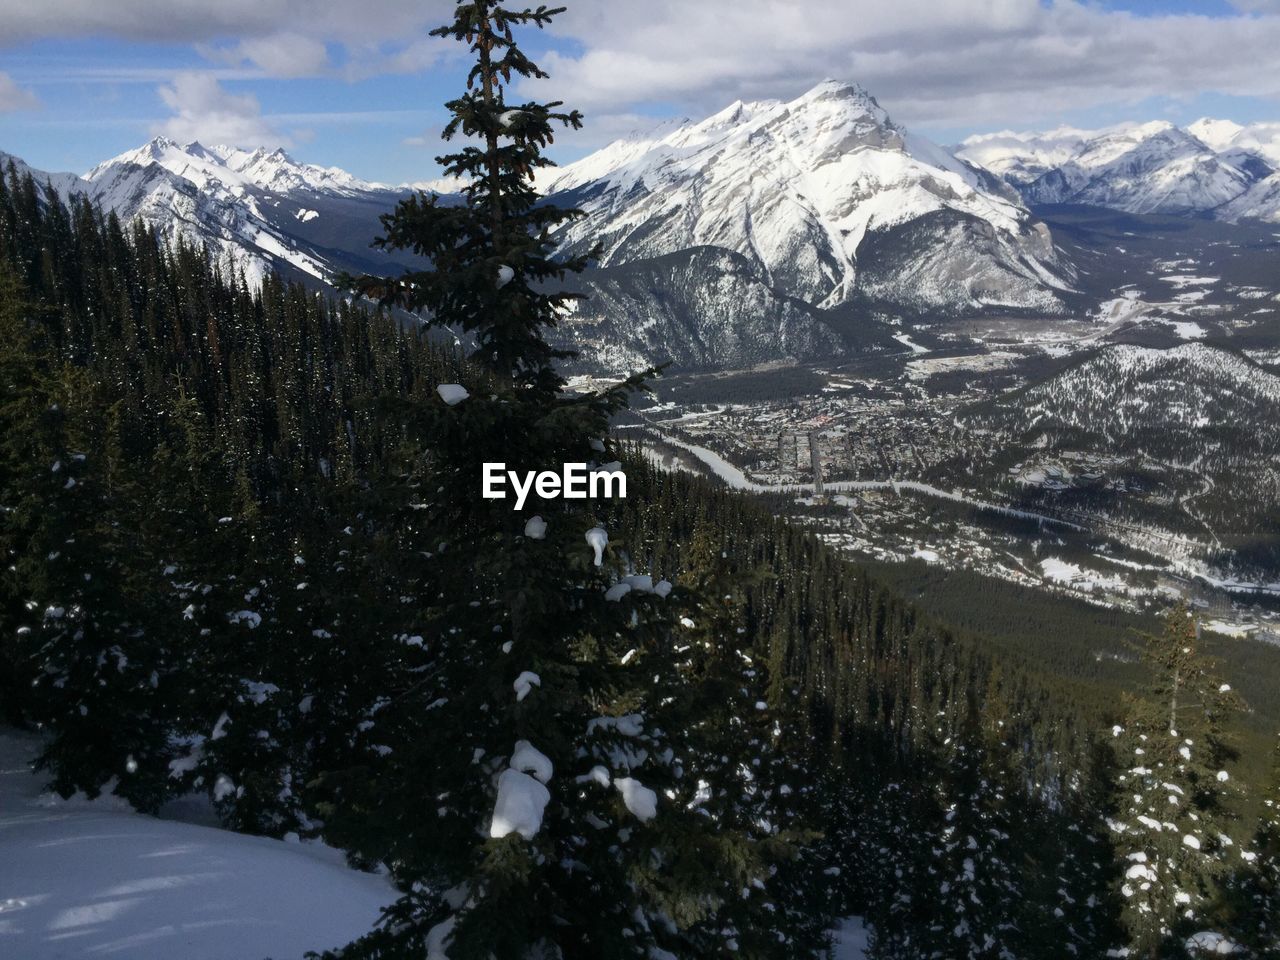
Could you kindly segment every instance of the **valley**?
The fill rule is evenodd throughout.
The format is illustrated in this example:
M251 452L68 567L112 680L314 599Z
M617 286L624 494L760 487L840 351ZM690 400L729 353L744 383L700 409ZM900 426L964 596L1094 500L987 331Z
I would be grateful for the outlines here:
M1271 230L1071 208L1044 213L1070 240L1077 261L1105 264L1091 283L1099 307L1075 320L982 316L941 323L899 320L892 348L860 353L831 363L766 364L735 371L672 370L658 382L654 400L625 425L661 465L718 476L730 486L755 492L860 560L964 571L1117 609L1154 613L1180 597L1205 611L1208 628L1229 636L1280 644L1280 558L1275 531L1280 529L1280 378L1277 360L1280 287L1264 265L1280 248ZM1103 250L1124 236L1123 257ZM822 485L815 491L814 447Z

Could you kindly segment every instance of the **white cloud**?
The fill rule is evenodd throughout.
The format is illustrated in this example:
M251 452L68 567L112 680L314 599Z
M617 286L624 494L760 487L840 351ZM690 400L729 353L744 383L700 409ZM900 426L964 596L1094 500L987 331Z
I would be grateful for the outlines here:
M351 53L350 71L360 75L417 72L434 64L447 42L427 37L427 32L448 19L449 6L406 0L222 0L215 2L153 0L0 0L0 48L46 38L110 37L136 41L193 43L210 59L237 65L251 63L269 75L287 77L316 75L331 69L326 44L340 44Z
M1107 9L1092 0L698 0L567 0L569 10L552 25L551 35L572 41L571 51L539 57L553 79L531 88L597 114L651 113L656 104L698 117L736 99L792 97L827 76L859 81L878 97L896 118L912 125L951 128L1013 124L1053 124L1070 111L1135 104L1149 98L1189 98L1205 92L1280 99L1280 0L1231 0L1239 16L1142 15ZM334 71L353 79L379 74L422 72L463 53L458 45L425 34L449 16L449 5L410 0L224 0L213 3L167 0L0 0L1 46L47 37L104 36L201 44L211 57L279 76L303 76Z
M0 71L0 114L22 110L36 109L39 105L39 100L31 91L18 85L7 73Z
M48 37L108 36L134 40L157 40L212 43L227 37L256 37L295 31L316 38L328 38L353 43L420 35L425 25L435 26L447 17L447 7L408 0L218 0L214 2L160 0L51 0L0 0L0 22L5 23L2 43L10 44Z
M292 140L274 128L262 115L259 101L252 94L234 95L225 90L215 77L203 73L187 72L176 75L171 84L157 89L161 98L174 114L153 128L153 133L165 135L179 142L198 140L206 143L242 146L289 146Z
M643 4L620 4L606 0L576 0L554 29L580 43L583 53L542 58L553 79L529 88L593 111L617 112L646 103L669 103L698 116L738 99L794 96L825 77L860 81L899 119L911 124L946 127L1053 122L1067 111L1137 103L1151 97L1190 97L1209 91L1243 96L1280 97L1280 17L1138 16L1072 0L1043 4L1038 0L822 0L780 3L776 0L651 0Z
M461 48L453 41L444 38L425 36L409 42L369 43L348 47L348 61L345 66L344 72L348 79L357 80L372 76L391 74L416 74L430 69L445 61L461 59Z
M291 32L285 32L262 37L253 37L243 40L231 47L212 47L202 44L197 47L205 57L235 66L251 65L274 77L300 77L321 75L330 69L329 53L326 44L321 40Z

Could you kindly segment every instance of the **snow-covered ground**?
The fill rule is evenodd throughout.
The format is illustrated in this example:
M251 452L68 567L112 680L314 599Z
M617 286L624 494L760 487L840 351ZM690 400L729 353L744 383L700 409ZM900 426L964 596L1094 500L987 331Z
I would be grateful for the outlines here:
M1083 591L1092 591L1095 587L1123 592L1126 590L1126 581L1120 577L1111 577L1053 557L1040 560L1040 566L1045 579Z
M838 928L834 931L833 960L865 960L869 944L869 932L861 917L848 917L843 920Z
M385 878L350 870L336 851L306 844L295 844L137 814L116 798L66 800L41 792L42 780L28 766L38 749L37 738L0 727L0 957L16 960L63 960L67 958L115 958L129 960L295 960L308 951L336 948L368 931L397 894Z
M1237 623L1216 619L1208 621L1203 624L1205 629L1237 639L1243 639L1253 636L1257 631L1256 625Z
M893 339L897 341L910 349L913 354L926 354L931 351L927 348L914 342L910 338L906 333L893 334Z

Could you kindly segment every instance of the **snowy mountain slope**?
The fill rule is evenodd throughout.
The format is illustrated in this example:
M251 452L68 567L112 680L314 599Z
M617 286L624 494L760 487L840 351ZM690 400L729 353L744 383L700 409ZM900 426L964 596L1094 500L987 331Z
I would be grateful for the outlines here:
M968 161L991 171L1016 187L1021 188L1070 160L1080 149L1091 133L1075 128L1061 127L1045 133L1020 133L1009 130L994 133L973 135L964 141L957 155Z
M281 150L243 150L222 146L207 148L197 142L183 145L159 137L140 148L107 161L85 175L89 197L126 218L140 217L159 228L164 235L206 244L239 262L252 282L276 268L322 280L351 264L337 251L316 249L301 233L299 227L321 216L320 207L331 204L374 202L365 237L375 236L377 215L390 209L401 194L379 185L367 183L337 169L297 163Z
M320 280L325 276L325 264L301 249L267 222L260 207L264 197L250 180L235 174L216 175L222 165L210 163L210 155L195 143L184 149L152 143L148 148L103 164L86 175L88 196L127 220L138 217L157 227L166 238L182 238L197 244L207 244L224 257L233 259L245 272L252 285L272 270L286 264Z
M587 216L561 233L566 250L579 250L601 241L604 265L634 262L700 246L717 246L744 257L766 285L821 309L839 306L860 294L858 257L882 235L924 217L974 225L990 242L957 252L963 261L983 261L981 284L942 284L927 306L940 309L975 309L993 302L1045 310L1069 287L1069 268L1061 261L1046 229L1029 215L1016 196L941 148L898 127L873 98L858 86L826 81L794 101L739 102L702 121L669 126L638 138L619 141L561 171L546 187L584 208ZM915 252L947 262L949 251L924 248ZM876 290L894 290L894 283L883 279ZM962 241L976 228L951 232ZM921 242L930 242L935 234L919 233Z
M362 180L337 167L326 167L297 162L282 149L270 150L261 147L251 151L216 146L213 151L224 160L226 167L239 173L261 188L275 193L288 194L296 191L354 196L377 192L390 192L396 189L386 185Z
M197 142L182 145L161 136L133 151L129 151L101 164L86 174L84 179L95 183L115 168L131 166L158 166L203 189L219 185L238 193L254 188L277 194L304 192L350 195L393 191L391 187L361 180L338 168L325 168L296 161L282 149L269 150L265 148L246 150L220 145L207 148Z
M74 173L53 173L35 169L31 167L18 157L0 150L0 176L7 178L11 164L19 178L30 174L40 188L50 184L58 192L65 194L80 188L82 184L81 178Z
M234 263L252 285L272 271L318 284L342 270L392 272L407 263L370 250L369 243L380 231L379 218L409 191L360 180L341 170L297 162L281 150L244 150L223 146L206 147L198 142L183 144L161 137L96 166L81 178L73 174L46 174L15 160L20 173L29 171L42 187L48 180L59 195L82 194L125 220L141 217L165 237L207 246L218 257ZM7 155L0 154L0 164L7 168Z
M1069 161L1025 187L1024 194L1035 203L1080 203L1116 208L1136 213L1185 213L1215 208L1247 189L1250 179L1244 171L1224 161L1194 137L1167 123L1157 122L1102 135L1086 141Z
M1016 399L1022 418L1043 428L1052 423L1056 427L1091 429L1116 442L1136 442L1136 431L1147 422L1153 431L1212 431L1239 428L1255 418L1270 424L1256 440L1280 444L1280 379L1242 356L1199 343L1188 343L1166 350L1122 344L1113 345L1044 383L1030 387Z
M650 364L673 362L683 369L738 368L771 361L828 358L843 353L843 341L808 304L781 294L760 282L748 260L737 253L707 246L592 271L575 280L574 286L587 294L554 334L561 346L584 351L582 367L597 372L640 369Z
M299 960L307 951L334 949L366 933L398 894L385 878L350 870L335 851L137 814L116 798L63 800L40 790L41 779L28 766L40 747L36 737L0 729L0 955L23 960L64 960L107 956L141 960L228 960L269 956L279 960Z
M1164 121L1141 124L1126 124L1098 131L1061 129L1042 134L1008 132L970 137L963 143L958 155L1003 177L1033 204L1087 204L1131 212L1181 215L1207 213L1232 221L1249 215L1270 219L1280 217L1280 205L1274 205L1272 190L1253 191L1272 174L1280 158L1280 132L1271 141L1266 123L1248 129L1233 123L1205 118L1183 129Z
M1165 350L1122 344L1109 346L1049 379L1003 398L997 407L1006 424L1048 446L1083 442L1115 454L1135 455L1211 479L1236 516L1249 507L1275 506L1280 498L1280 476L1274 468L1280 459L1280 378L1242 356L1196 341Z
M1021 505L1084 510L1201 544L1194 554L1209 567L1274 576L1274 540L1266 535L1280 520L1280 378L1238 354L1193 341L1167 350L1124 344L1108 346L1039 383L1012 392L965 415L971 426L983 429L1004 457L997 472L1013 463L1058 469L1065 485L1023 487Z
M1211 145L1242 168L1254 173L1256 180L1246 192L1225 204L1217 213L1224 219L1235 221L1251 218L1272 222L1280 222L1280 123L1259 123L1243 126L1225 121L1202 120L1192 125L1212 141Z
M1280 122L1259 122L1247 125L1241 125L1229 120L1217 120L1210 118L1203 118L1187 126L1187 131L1215 150L1221 153L1249 154L1268 162L1273 167L1280 167Z
M1255 183L1244 193L1228 201L1216 213L1223 219L1234 221L1245 219L1255 219L1272 222L1280 222L1280 172L1276 172Z

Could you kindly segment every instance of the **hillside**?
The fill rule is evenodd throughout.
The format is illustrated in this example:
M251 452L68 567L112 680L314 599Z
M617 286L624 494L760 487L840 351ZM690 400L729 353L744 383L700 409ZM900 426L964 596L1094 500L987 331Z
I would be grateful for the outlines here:
M872 928L914 929L890 903L925 897L935 864L904 844L900 861L875 852L901 842L899 811L880 808L880 782L911 792L912 837L940 843L957 829L945 816L969 755L956 745L984 741L969 706L997 688L1027 753L992 745L1011 767L1002 778L1042 815L1016 835L1046 871L1080 861L1082 843L1029 783L1067 784L1087 751L1094 725L1028 661L1001 659L925 616L769 508L632 461L629 499L592 505L591 523L570 520L563 504L540 498L538 528L438 466L442 451L516 457L533 430L491 430L450 447L419 426L504 411L493 380L380 318L269 279L254 297L226 283L198 251L164 246L152 232L123 233L88 209L41 209L26 188L0 197L1 318L14 343L3 372L16 384L2 450L12 504L0 533L18 561L3 586L0 699L11 719L45 726L43 761L58 792L109 792L147 811L180 797L205 797L223 823L245 832L325 840L365 866L384 862L402 893L392 913L412 920L371 935L370 950L389 936L426 938L456 906L416 885L439 871L469 872L477 840L497 858L547 851L521 880L528 927L492 926L501 935L535 941L548 915L538 899L573 891L576 931L599 919L569 854L583 849L582 820L605 840L594 869L609 876L627 849L659 844L666 863L692 845L709 869L727 817L762 858L795 849L759 879L775 909L733 897L724 909L759 911L764 956L816 955L837 917L865 916ZM510 602L548 604L552 550L563 550L573 565L572 607L553 607L545 643L574 666L560 670L500 608L516 574L535 579ZM1087 911L1056 919L1049 898L1027 895L1007 903L1054 944L1106 937L1106 918ZM500 783L509 770L547 809L507 830ZM584 702L567 728L588 753L544 735L544 750L529 749L535 724ZM724 936L724 923L654 936L661 943ZM608 567L592 565L582 531L607 533ZM823 839L808 828L840 808L840 830ZM469 394L452 406L435 387L461 381ZM623 683L635 691L603 708L595 697ZM866 781L821 775L844 766L875 772ZM1084 903L1094 880L1063 875ZM945 866L962 883L964 847ZM49 434L30 426L56 407ZM932 934L955 946L954 924ZM488 719L514 706L513 725ZM439 798L423 816L422 791ZM976 820L961 836L986 837Z
M1009 394L969 414L970 427L990 434L1001 454L982 470L999 486L1016 492L1023 501L1054 503L1061 509L1086 509L1145 522L1203 544L1203 555L1229 567L1236 565L1275 572L1280 559L1267 532L1280 523L1280 378L1238 354L1201 343L1187 343L1173 348L1157 349L1118 344L1104 348L1046 380Z

